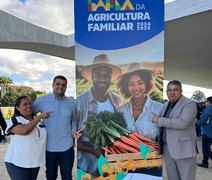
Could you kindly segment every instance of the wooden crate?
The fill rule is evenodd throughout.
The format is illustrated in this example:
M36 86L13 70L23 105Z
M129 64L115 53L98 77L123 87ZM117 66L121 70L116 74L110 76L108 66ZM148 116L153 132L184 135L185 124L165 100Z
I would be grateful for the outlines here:
M146 168L157 167L161 167L162 165L163 157L162 155L158 155L155 157L154 158L150 156L151 157L147 157L147 159L142 158L141 154L139 153L134 153L120 154L116 154L110 155L106 153L105 156L105 157L111 168L118 168L118 166L117 162L118 160L122 167L123 166L130 161L134 163L136 166L136 168Z

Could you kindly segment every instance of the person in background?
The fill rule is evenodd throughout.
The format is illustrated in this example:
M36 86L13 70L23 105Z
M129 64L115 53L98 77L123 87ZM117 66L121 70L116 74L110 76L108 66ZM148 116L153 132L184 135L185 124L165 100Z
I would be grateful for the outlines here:
M107 54L100 54L94 58L92 65L84 66L81 72L82 76L88 81L93 83L93 86L87 91L83 94L77 97L77 112L79 123L79 128L84 130L80 138L77 143L78 145L78 167L82 170L96 176L98 175L97 168L97 164L98 158L101 154L101 152L96 150L93 145L90 141L86 129L86 122L89 117L90 113L94 113L98 114L100 112L105 110L113 112L122 104L122 100L120 96L108 90L110 86L112 81L116 80L117 77L122 73L121 69L117 66L110 64Z
M169 180L195 180L196 174L196 146L197 148L196 139L195 124L197 109L195 102L189 99L182 95L182 86L180 81L174 80L168 83L167 87L167 91L168 102L164 103L162 112L161 116L155 115L153 117L153 122L157 123L158 126L162 128L161 131L159 140L162 140L161 145L164 156L165 165L166 165L167 176Z
M126 128L131 131L134 131L154 141L156 141L158 134L158 128L157 124L153 123L152 120L153 116L152 112L156 114L160 114L163 106L161 103L152 100L149 95L154 88L154 79L155 75L154 72L148 69L143 69L140 63L132 63L128 68L127 72L121 75L118 82L117 86L124 98L130 100L118 108L118 111L123 113L127 126ZM137 170L137 172L142 173L160 176L162 176L162 169L157 168L153 168L145 169L145 168Z
M36 117L33 116L33 104L31 98L27 96L21 96L16 99L15 105L15 112L13 117L8 120L6 132L10 137L11 141L8 145L5 157L5 163L7 171L9 175L12 180L36 180L39 170L40 166L45 165L45 158L46 140L47 134L45 128L42 127L40 121L43 118L49 119L50 114L49 112L45 112Z
M212 161L212 153L211 149L212 141L212 96L211 96L207 98L206 103L205 102L206 107L203 111L203 112L199 120L198 122L197 120L197 125L202 126L203 130L202 141L202 148L203 158L202 163L197 163L197 164L199 167L208 168L209 162L208 164L209 157Z
M47 136L46 159L46 176L47 180L56 180L57 178L58 166L60 166L60 171L62 180L68 180L72 179L72 171L74 160L74 142L73 137L77 139L80 135L80 131L76 131L76 112L75 101L65 96L65 94L67 87L67 80L63 75L59 75L54 77L52 86L53 92L37 99L34 104L34 113L43 112L51 112L51 116L48 120L44 118L43 123L47 131Z
M5 137L4 134L5 136L5 131L7 126L4 118L0 109L0 144L1 142ZM3 130L3 135L2 133Z
M198 126L198 121L199 121L203 111L205 107L205 101L203 104L203 101L199 101L201 102L196 102L197 108L197 112L196 121L197 121L195 125L196 127L196 132L197 136L201 136L202 134L201 126L199 124Z

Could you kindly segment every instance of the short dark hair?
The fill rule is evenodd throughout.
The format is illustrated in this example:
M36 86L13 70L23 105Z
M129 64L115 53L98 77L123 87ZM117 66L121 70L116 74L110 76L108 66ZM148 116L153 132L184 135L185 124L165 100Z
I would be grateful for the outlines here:
M56 76L55 76L53 80L53 85L56 79L66 80L65 81L67 82L66 76L65 78L63 75L58 75Z
M21 115L17 108L16 107L16 106L19 107L21 103L22 99L29 98L27 99L32 99L30 97L26 95L21 95L23 96L20 96L16 99L14 107L15 108L14 112L14 116L20 116Z
M212 96L211 96L207 98L207 103L208 101L211 105L212 103Z
M176 80L174 80L170 81L167 85L167 87L170 85L177 85L182 91L182 85L180 81Z
M146 86L146 90L145 93L148 94L151 92L153 85L154 87L154 83L155 73L153 71L146 69L142 69L140 70L136 70L132 72L124 74L119 78L119 82L117 83L117 87L120 91L122 95L126 98L130 98L131 96L128 89L128 85L130 78L134 75L138 75L144 82Z

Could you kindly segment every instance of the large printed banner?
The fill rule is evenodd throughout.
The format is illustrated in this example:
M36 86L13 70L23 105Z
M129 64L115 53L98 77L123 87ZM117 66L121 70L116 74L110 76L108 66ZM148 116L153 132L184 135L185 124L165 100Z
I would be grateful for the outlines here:
M164 0L75 0L75 49L77 88L77 105L78 129L82 129L82 135L77 143L78 150L77 153L77 179L100 179L123 180L132 179L136 180L141 179L162 179L162 156L158 150L158 126L152 122L153 113L159 115L162 108L163 94L163 74L164 70L163 66L164 56Z

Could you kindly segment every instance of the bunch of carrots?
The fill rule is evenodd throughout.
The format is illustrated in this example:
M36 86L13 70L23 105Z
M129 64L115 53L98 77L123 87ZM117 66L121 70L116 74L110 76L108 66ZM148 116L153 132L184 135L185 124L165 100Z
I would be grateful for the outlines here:
M108 153L111 154L137 153L140 152L140 144L142 144L150 148L153 152L157 152L157 142L151 140L135 132L132 132L126 129L126 124L122 113L118 112L112 113L108 111L104 111L97 114L92 114L89 118L86 125L88 131L88 135L92 143L95 145L96 149L102 149Z

